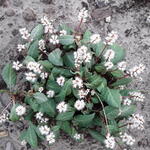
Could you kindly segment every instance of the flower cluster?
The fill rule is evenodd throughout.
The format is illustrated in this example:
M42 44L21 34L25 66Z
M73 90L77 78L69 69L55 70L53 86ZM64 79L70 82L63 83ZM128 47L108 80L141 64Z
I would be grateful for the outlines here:
M139 92L131 92L129 93L131 97L133 100L143 102L145 98L145 96Z
M21 34L23 39L27 40L31 40L30 37L31 36L27 29L25 28L23 28L19 30L20 34Z
M19 116L23 116L26 112L26 108L24 106L20 105L16 107L16 114Z
M112 149L114 149L116 143L114 137L112 135L111 137L109 133L106 137L106 138L104 142L106 147Z
M57 109L60 113L65 112L67 111L68 105L63 101L64 102L60 102L57 106L56 109L57 107Z
M80 46L82 47L78 48L76 52L74 52L75 65L77 68L81 66L80 65L83 63L87 63L90 62L92 57L90 53L88 52L88 48L85 46Z
M50 120L47 118L43 116L45 115L41 112L37 112L39 113L36 113L35 117L37 120L38 121L41 123L46 123Z
M1 124L7 121L8 119L8 115L9 117L8 113L4 113L0 115L0 124Z
M105 39L106 44L111 45L113 45L116 41L118 39L118 35L116 31L110 31L112 32L108 33L108 35Z
M86 22L89 15L88 14L88 10L87 10L84 8L82 8L79 13L78 16L78 20L84 22Z

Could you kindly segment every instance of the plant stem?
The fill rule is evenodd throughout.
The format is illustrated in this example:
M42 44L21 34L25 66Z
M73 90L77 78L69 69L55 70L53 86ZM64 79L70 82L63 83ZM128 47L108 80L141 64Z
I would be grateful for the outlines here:
M103 111L105 119L106 125L107 134L110 133L108 125L108 120L104 109L104 105L97 93L96 94L96 95L100 102L102 106Z

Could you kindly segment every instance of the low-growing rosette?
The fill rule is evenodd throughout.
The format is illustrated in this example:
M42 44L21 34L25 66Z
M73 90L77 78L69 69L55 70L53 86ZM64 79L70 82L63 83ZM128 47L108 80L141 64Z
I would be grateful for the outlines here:
M144 118L139 114L135 114L136 106L136 102L144 102L144 95L139 91L131 89L127 89L126 86L131 82L133 78L137 78L144 71L145 66L141 64L128 70L125 60L125 50L115 43L118 38L118 34L116 31L112 31L105 37L101 37L99 33L92 33L88 30L83 32L80 30L82 23L86 22L89 16L88 12L85 8L80 11L78 18L79 24L75 31L66 25L55 27L52 20L45 16L41 20L41 24L37 25L30 33L26 28L20 29L20 32L22 37L26 43L18 44L17 50L24 55L24 60L20 61L16 60L11 64L7 64L2 71L2 76L11 94L13 106L10 112L10 120L15 121L21 120L23 119L28 121L28 128L23 131L20 138L23 143L29 143L34 149L38 146L40 141L45 141L50 145L54 144L62 131L64 132L77 141L81 141L86 133L105 145L109 149L114 149L117 144L121 142L130 146L134 144L135 140L135 137L132 138L127 132L123 133L125 129L144 129ZM23 82L20 83L22 87L16 91L15 85L20 82L17 76L18 71L23 77ZM7 118L3 112L0 116L0 123L5 122Z

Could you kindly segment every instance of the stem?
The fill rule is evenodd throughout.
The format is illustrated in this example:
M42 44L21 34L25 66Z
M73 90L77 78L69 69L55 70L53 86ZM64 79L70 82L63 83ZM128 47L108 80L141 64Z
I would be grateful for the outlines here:
M77 30L78 32L80 28L83 21L83 17L80 21L80 22L77 28Z
M106 125L107 134L110 133L108 125L108 120L104 109L104 105L97 93L96 94L96 95L100 102L102 106L103 111L105 119Z
M105 50L108 45L106 43L102 51L98 57L102 57L101 56Z
M0 114L0 117L2 115L5 110L9 107L12 102L11 100L2 111Z

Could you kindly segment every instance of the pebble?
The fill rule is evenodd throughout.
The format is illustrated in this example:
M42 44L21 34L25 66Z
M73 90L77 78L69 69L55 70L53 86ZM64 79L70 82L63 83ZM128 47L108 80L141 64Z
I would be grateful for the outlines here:
M34 9L28 8L26 8L23 12L23 18L27 21L32 21L36 20L36 15L33 10Z
M40 1L46 4L51 4L52 2L52 0L42 0Z
M12 35L15 36L19 33L18 29L13 29L12 31Z
M5 13L5 15L9 16L10 17L15 15L15 11L12 9L7 9Z
M20 0L13 0L13 5L17 7L18 7L22 5L22 1Z
M0 0L0 6L2 6L5 2L7 0Z
M9 143L6 143L6 149L4 150L15 150L14 147L14 146L11 142L7 142Z

